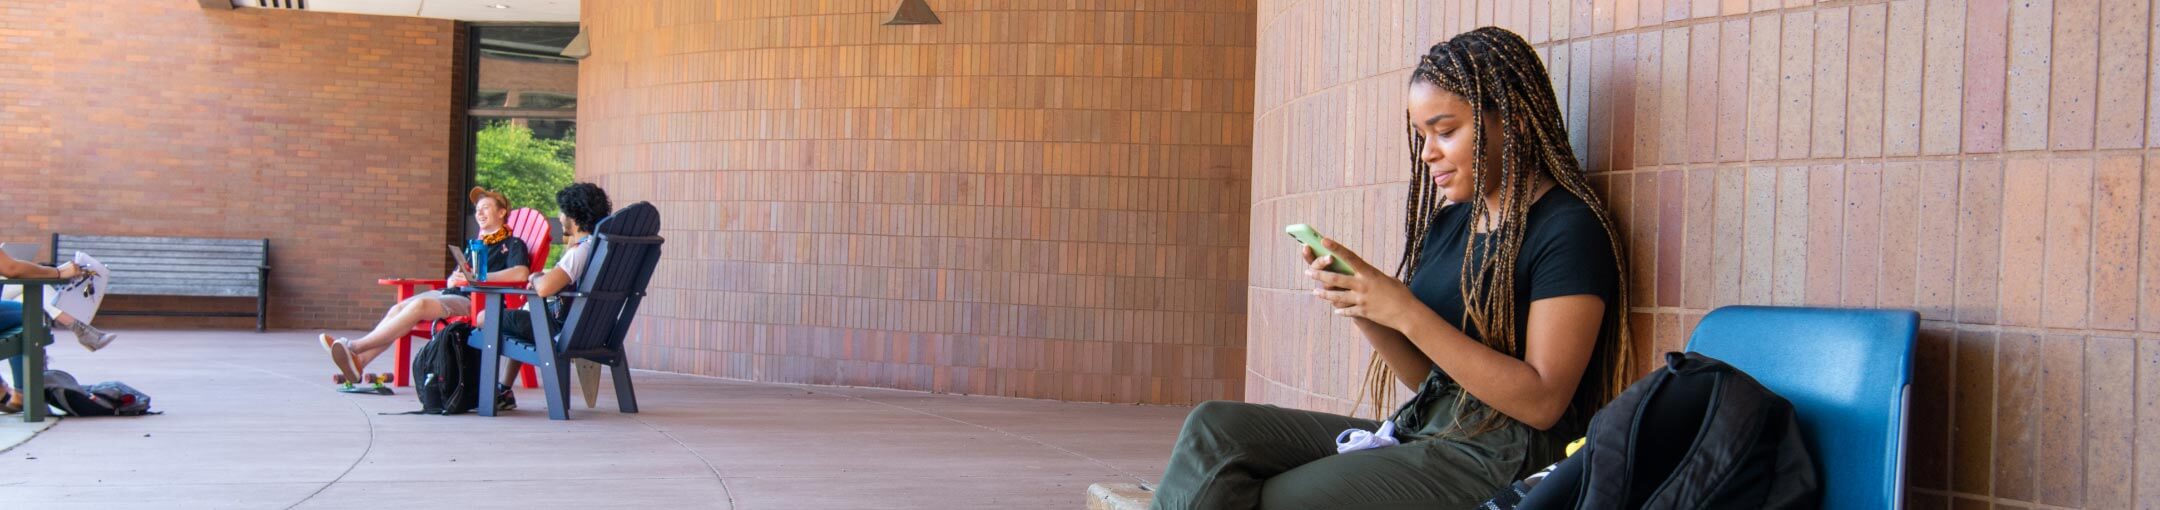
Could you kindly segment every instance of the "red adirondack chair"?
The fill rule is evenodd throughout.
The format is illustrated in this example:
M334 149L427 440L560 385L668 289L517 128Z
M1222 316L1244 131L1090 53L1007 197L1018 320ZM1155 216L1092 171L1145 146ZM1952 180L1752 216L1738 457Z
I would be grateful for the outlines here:
M552 243L552 231L544 215L531 208L520 208L510 212L505 220L506 227L528 246L531 270L543 271ZM432 339L436 325L431 322L417 325L396 342L395 386L409 386L412 340L416 338L423 340ZM449 284L444 279L380 279L377 283L397 287L397 300L401 302L420 292L443 289ZM474 324L486 306L489 294L476 294L468 296L473 300L472 315L447 318L443 321ZM538 388L537 375L533 367L528 365L520 371L520 379L525 388ZM514 308L524 306L523 296L504 296L506 307ZM475 283L480 286L522 288L524 284L516 282Z

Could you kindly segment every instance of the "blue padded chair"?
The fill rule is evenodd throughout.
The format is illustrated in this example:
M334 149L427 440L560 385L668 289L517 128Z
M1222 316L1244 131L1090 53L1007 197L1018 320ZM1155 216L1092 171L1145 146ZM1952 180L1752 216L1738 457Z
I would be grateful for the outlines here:
M1918 316L1913 311L1742 306L1728 306L1711 311L1697 326L1686 349L1725 361L1747 373L1794 405L1800 427L1821 471L1824 488L1822 509L1901 509L1904 490L1906 421Z

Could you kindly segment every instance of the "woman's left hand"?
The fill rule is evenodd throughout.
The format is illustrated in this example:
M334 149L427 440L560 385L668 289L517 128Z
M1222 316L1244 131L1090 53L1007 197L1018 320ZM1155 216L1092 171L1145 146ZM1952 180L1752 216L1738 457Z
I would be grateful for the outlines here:
M1325 270L1331 261L1327 256L1317 259L1305 270L1305 275L1319 283L1313 290L1314 295L1334 306L1336 316L1365 318L1381 325L1400 330L1409 317L1421 310L1429 310L1413 295L1405 284L1366 262L1359 255L1329 238L1322 238L1323 244L1352 269L1355 275L1345 275Z

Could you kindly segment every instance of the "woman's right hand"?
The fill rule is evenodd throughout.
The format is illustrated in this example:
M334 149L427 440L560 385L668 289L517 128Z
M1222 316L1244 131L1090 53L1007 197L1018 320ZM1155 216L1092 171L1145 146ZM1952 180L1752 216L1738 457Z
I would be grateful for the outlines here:
M73 280L81 276L82 272L79 267L72 262L62 264L55 269L60 279L67 280Z
M1310 270L1322 271L1326 271L1333 261L1322 261L1314 250L1309 246L1300 244L1299 249L1304 262L1305 262ZM1335 306L1335 308L1343 308L1351 305L1329 301L1329 303ZM1338 288L1332 288L1329 290L1341 290Z

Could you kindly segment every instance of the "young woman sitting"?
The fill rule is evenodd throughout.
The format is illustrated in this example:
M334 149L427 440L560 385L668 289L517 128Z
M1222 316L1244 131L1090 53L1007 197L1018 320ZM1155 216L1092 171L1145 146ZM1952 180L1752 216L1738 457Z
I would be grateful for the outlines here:
M1621 284L1627 274L1613 220L1574 159L1547 73L1530 45L1514 33L1487 26L1433 46L1411 73L1406 104L1411 160L1403 258L1393 277L1331 239L1322 244L1353 269L1354 276L1326 271L1332 260L1304 250L1315 298L1354 323L1375 352L1368 388L1375 417L1398 382L1418 392L1388 416L1400 445L1338 453L1334 437L1348 429L1375 430L1381 421L1235 402L1204 402L1188 416L1153 501L1157 509L1470 508L1495 495L1504 485L1562 458L1564 444L1582 435L1593 412L1627 386L1631 351L1621 316L1628 306Z

